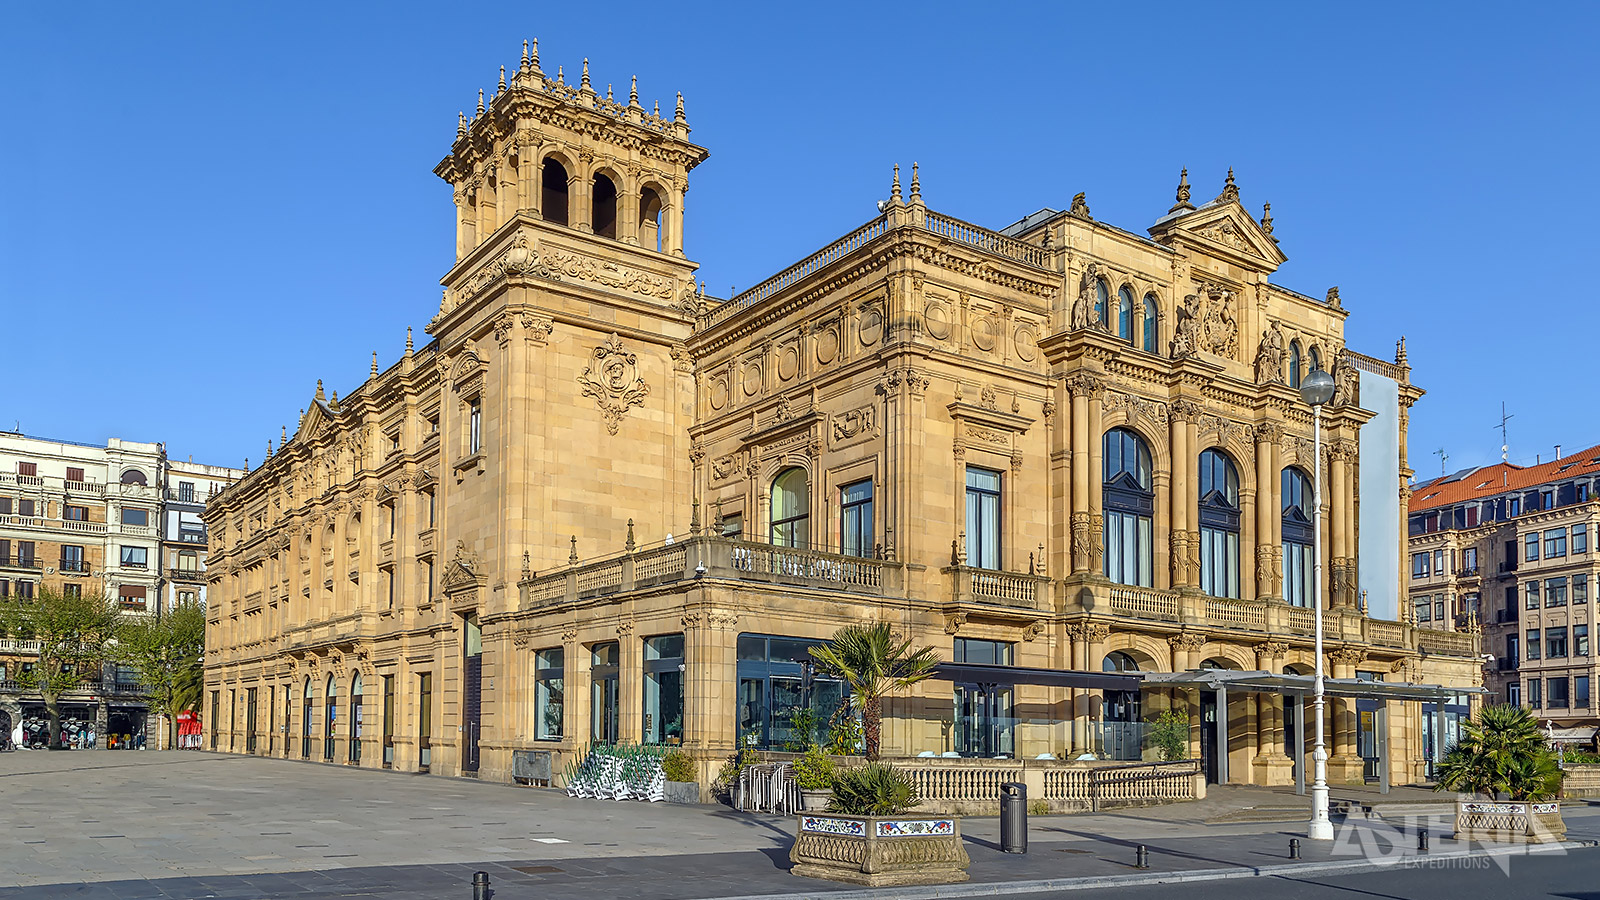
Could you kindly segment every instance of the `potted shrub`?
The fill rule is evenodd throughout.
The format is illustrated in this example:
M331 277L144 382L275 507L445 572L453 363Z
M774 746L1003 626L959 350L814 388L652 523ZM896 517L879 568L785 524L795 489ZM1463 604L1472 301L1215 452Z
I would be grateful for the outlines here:
M1566 831L1558 802L1563 776L1556 758L1530 711L1520 706L1499 705L1483 707L1476 721L1463 725L1461 739L1449 748L1439 765L1438 790L1454 791L1462 795L1456 802L1456 839L1463 840L1504 841L1535 843L1564 841Z
M696 778L696 768L693 760L685 752L673 750L663 755L661 764L665 777L664 800L676 803L696 804L700 802L700 790Z
M904 689L932 676L939 662L937 652L931 647L912 649L912 641L896 639L888 622L846 626L838 630L826 645L809 649L820 673L840 679L850 687L853 700L861 710L864 751L869 762L879 759L881 733L882 701L890 693Z
M797 838L791 852L794 874L871 886L888 886L966 882L970 860L962 842L959 817L906 814L921 800L915 787L904 773L886 765L872 764L835 773L832 798L825 813L799 813Z
M831 799L835 772L834 762L818 747L814 745L793 763L794 776L802 798L802 810L809 812L819 812L824 810Z

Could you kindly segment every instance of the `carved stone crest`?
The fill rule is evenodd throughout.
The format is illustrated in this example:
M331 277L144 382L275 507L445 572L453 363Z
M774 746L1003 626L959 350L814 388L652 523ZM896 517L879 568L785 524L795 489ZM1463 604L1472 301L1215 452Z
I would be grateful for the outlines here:
M615 436L618 432L621 420L629 408L643 404L651 389L638 372L636 354L625 350L618 335L614 333L609 339L594 349L590 364L578 377L583 395L594 397L606 420L608 432Z

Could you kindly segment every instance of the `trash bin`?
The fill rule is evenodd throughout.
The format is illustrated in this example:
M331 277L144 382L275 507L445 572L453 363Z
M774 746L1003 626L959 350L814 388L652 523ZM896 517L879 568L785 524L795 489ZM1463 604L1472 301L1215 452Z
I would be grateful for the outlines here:
M1001 849L1008 853L1027 853L1027 793L1025 784L1016 782L1007 782L1000 785L1000 837Z

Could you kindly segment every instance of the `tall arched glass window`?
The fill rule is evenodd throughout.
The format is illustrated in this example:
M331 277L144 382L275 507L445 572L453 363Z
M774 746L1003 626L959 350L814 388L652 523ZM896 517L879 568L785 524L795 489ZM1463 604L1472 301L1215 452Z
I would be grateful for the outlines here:
M1144 316L1142 326L1142 348L1147 352L1158 352L1158 332L1159 318L1157 302L1154 295L1147 295L1144 299Z
M1309 352L1309 366L1307 370L1308 374L1311 372L1322 370L1320 353L1317 347L1313 346Z
M1117 335L1130 343L1134 343L1133 319L1134 305L1132 292L1126 286L1118 290Z
M355 672L352 679L348 729L350 744L348 751L348 758L350 762L359 764L361 759L362 741L364 734L363 705L363 683L361 673Z
M1201 454L1199 464L1199 513L1201 529L1200 563L1201 589L1212 596L1234 598L1240 597L1239 545L1240 521L1239 485L1237 469L1230 458L1220 450L1208 449Z
M1104 574L1115 583L1152 587L1153 559L1152 522L1154 502L1151 455L1146 442L1131 430L1117 428L1106 432L1103 441Z
M563 225L567 225L569 221L569 175L562 163L553 158L546 158L542 166L542 196L541 211L543 219Z
M331 761L335 759L334 747L335 743L337 722L337 706L338 688L334 677L331 673L327 678L325 699L326 705L324 745L324 759Z
M313 735L314 693L314 683L308 675L304 680L304 685L302 703L302 758L309 759L311 754L311 743Z
M809 492L807 473L800 466L783 470L774 480L771 495L771 541L772 545L798 548L808 546Z
M1298 388L1301 383L1301 374L1302 352L1299 342L1295 340L1290 343L1288 380L1290 388Z
M1105 281L1097 279L1095 287L1095 325L1105 326L1109 324L1108 315L1109 289Z
M1313 556L1313 488L1311 480L1304 472L1296 468L1285 468L1282 472L1283 593L1286 601L1295 606L1309 606L1313 596L1314 563Z

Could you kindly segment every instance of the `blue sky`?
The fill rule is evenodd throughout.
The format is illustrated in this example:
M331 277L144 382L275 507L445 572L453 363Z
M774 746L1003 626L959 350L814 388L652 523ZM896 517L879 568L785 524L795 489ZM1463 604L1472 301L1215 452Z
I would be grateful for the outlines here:
M1600 443L1600 426L1576 411L1597 323L1591 278L1598 121L1594 5L1256 4L736 4L119 4L13 5L0 35L0 334L10 374L0 402L0 427L77 440L165 440L172 455L221 464L260 463L267 441L292 424L319 379L346 394L365 378L373 350L387 366L438 307L439 278L454 260L450 188L430 173L452 141L457 114L519 57L522 38L539 37L544 69L575 74L586 55L598 88L637 76L645 105L684 92L694 139L712 152L690 180L685 245L714 294L749 286L872 217L893 163L919 161L930 207L993 228L1085 190L1096 218L1140 232L1171 206L1178 168L1188 166L1196 197L1213 197L1231 164L1248 208L1269 200L1288 262L1272 280L1313 296L1340 285L1353 347L1386 359L1405 333L1415 380L1429 391L1411 416L1412 464L1422 478L1438 473L1442 446L1453 468L1498 460L1500 401L1509 403L1513 461Z

